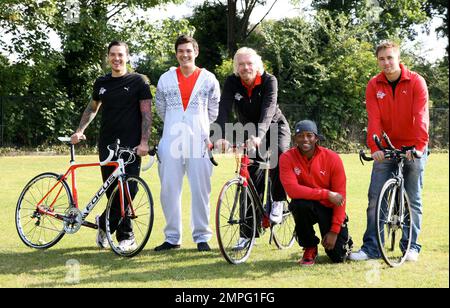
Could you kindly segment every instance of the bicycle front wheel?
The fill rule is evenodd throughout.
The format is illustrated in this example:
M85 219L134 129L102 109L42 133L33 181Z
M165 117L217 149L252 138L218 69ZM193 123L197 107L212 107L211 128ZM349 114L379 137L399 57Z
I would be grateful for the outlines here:
M152 230L154 217L153 201L150 189L143 179L137 176L127 175L123 185L125 190L121 192L118 185L114 190L109 198L106 213L106 234L111 248L116 254L126 257L132 257L138 254L145 246L150 236ZM124 205L123 212L120 203L120 198L123 192ZM116 232L116 236L112 235Z
M46 249L56 244L65 234L63 220L56 218L57 215L64 215L67 210L71 207L72 199L70 188L64 180L59 180L59 176L54 173L43 173L38 175L28 182L21 193L17 203L15 217L16 229L20 238L27 246L38 249Z
M241 184L239 179L232 179L224 185L219 196L216 209L216 232L220 250L224 258L231 264L237 264L245 262L250 255L251 250L253 246L256 233L256 217L255 202L248 188Z
M291 212L289 210L289 203L291 203L287 200L283 202L283 216L282 221L278 224L273 225L272 230L273 235L273 239L278 249L287 249L292 247L296 239L295 230L295 222Z
M401 265L405 260L411 244L412 224L409 198L404 190L403 193L396 179L389 179L384 185L378 199L376 213L376 222L377 240L382 257L389 266L394 267ZM404 206L401 206L402 197Z

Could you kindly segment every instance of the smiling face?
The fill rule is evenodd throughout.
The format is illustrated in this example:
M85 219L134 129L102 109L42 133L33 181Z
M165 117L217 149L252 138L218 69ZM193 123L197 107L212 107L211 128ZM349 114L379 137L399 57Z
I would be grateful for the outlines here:
M246 84L251 85L253 84L256 78L256 76L258 72L256 63L254 56L249 54L240 54L237 58L238 69L238 73L241 80L245 82Z
M400 62L400 53L398 49L394 48L384 48L379 51L377 55L377 61L379 66L390 81L394 81L399 77L401 73Z
M305 131L295 134L294 141L302 155L304 155L310 158L313 156L315 149L317 143L319 139L313 132Z
M177 46L176 53L176 57L182 69L191 69L195 68L195 60L198 56L198 52L194 47L192 43L184 43L186 44L181 44Z
M108 61L111 67L112 71L112 76L116 77L124 75L127 71L126 63L128 62L129 58L127 51L125 46L117 45L110 47L110 49L108 55Z

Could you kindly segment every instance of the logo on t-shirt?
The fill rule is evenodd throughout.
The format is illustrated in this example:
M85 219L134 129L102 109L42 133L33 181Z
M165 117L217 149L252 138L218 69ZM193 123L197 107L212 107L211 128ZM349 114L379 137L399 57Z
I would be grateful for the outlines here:
M321 170L322 171L319 171L322 176L326 176L325 175L326 172Z
M237 101L240 101L243 97L240 93L236 93L234 97Z
M377 99L383 99L386 95L387 94L381 91L378 91L377 94Z
M99 95L103 95L106 91L107 90L103 87L101 87L99 91Z
M294 172L298 177L301 173L301 169L300 169L297 167L294 168Z

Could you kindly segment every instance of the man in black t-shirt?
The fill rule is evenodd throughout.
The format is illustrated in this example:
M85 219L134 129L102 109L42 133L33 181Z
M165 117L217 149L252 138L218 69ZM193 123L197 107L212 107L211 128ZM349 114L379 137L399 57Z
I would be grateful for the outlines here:
M76 131L71 137L71 142L75 144L85 139L84 131L95 117L102 105L102 112L100 133L98 145L100 162L105 160L109 153L107 146L114 143L119 138L121 146L135 148L139 157L125 168L126 174L139 175L141 161L140 157L147 155L149 150L148 141L150 136L151 120L151 101L152 97L148 81L145 76L127 71L126 64L129 58L128 45L124 42L114 41L108 45L108 59L112 72L95 80L93 89L92 100L83 113L79 126ZM119 242L119 247L125 251L135 249L134 237L130 220L126 219L118 226L120 217L111 217L111 229L116 231L116 237ZM105 220L106 214L104 211L101 216L97 217L98 230L96 243L101 248L106 248L108 244L105 232ZM102 166L101 171L104 182L113 173L114 167ZM113 184L107 192L108 199L115 185ZM114 206L120 207L120 203L116 201ZM120 214L120 210L113 212Z

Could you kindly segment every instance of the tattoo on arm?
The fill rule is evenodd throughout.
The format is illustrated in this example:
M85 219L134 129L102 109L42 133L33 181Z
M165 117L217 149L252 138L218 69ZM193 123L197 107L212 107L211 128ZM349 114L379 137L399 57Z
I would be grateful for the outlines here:
M81 131L82 132L87 128L90 123L95 117L98 111L101 104L101 102L92 100L87 106L83 114L78 127L77 131Z
M141 139L141 143L147 143L150 138L151 130L152 119L151 108L151 99L147 99L145 100L141 100L140 103L140 110L142 114L142 128Z

